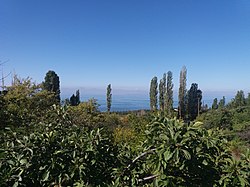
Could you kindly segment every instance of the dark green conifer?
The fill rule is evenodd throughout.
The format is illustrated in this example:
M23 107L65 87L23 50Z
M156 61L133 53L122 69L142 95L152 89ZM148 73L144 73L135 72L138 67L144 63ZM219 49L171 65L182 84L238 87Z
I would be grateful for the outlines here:
M164 108L166 112L167 116L172 117L173 109L173 85L174 87L172 80L173 80L172 73L173 72L169 71L167 73L167 82L165 95L164 102Z
M158 85L157 81L157 77L153 77L152 81L151 79L150 90L150 109L153 111L157 110L157 99L158 91L157 89Z
M184 119L186 115L186 97L187 99L186 94L186 82L187 70L185 66L184 65L180 73L180 80L179 95L178 100L179 98L178 113L179 118Z
M107 99L106 97L107 101L107 111L110 112L111 108L112 96L111 92L112 90L111 85L110 83L107 87L107 95L106 93Z
M44 89L50 92L53 92L55 94L55 98L58 104L60 104L60 84L59 77L55 72L50 70L46 74L44 84L43 82Z

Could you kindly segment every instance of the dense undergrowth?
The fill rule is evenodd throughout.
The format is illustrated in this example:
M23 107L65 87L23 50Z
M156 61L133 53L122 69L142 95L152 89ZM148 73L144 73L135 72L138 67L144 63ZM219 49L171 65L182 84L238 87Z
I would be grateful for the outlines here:
M249 186L250 180L250 153L247 147L248 136L243 136L243 130L249 127L248 119L249 107L227 108L209 111L201 115L197 120L203 122L184 122L175 118L169 119L163 114L153 113L131 113L127 114L105 113L98 112L98 103L93 99L87 102L83 102L76 106L64 106L54 105L53 94L45 91L28 80L9 89L8 93L0 96L0 128L0 186L89 186ZM240 145L244 145L240 150L236 147Z

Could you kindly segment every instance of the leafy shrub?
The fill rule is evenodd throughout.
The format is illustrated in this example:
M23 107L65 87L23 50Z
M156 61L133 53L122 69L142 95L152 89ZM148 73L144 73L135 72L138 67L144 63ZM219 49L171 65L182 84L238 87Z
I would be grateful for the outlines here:
M204 125L204 127L208 129L213 128L228 129L232 130L233 123L232 118L233 120L233 116L231 111L225 108L221 108L223 109L214 110L210 110L209 112L203 114L197 119L203 121Z
M117 154L116 148L113 144L112 137L100 129L93 130L89 130L80 126L73 125L67 120L67 115L62 115L63 111L58 111L59 116L64 118L57 122L46 124L41 123L36 125L33 132L28 134L15 132L8 128L2 134L0 143L1 147L0 154L0 186L72 186L77 183L88 186L104 186L112 180L112 168L118 165Z
M75 124L70 113L66 107L61 107L54 105L45 114L42 122L22 127L6 128L1 132L0 141L0 186L114 186L249 186L250 172L250 157L249 150L244 154L239 154L233 157L229 148L230 146L220 130L207 130L203 128L201 123L185 123L174 119L170 119L160 116L156 117L144 127L134 128L139 121L135 117L128 118L127 123L134 121L131 126L120 126L113 136L120 135L119 141L115 142L111 133L104 129L93 128L91 124L93 120L87 121L88 126L83 122ZM141 132L145 138L137 140L137 132ZM94 117L99 116L98 112L94 113ZM147 129L143 134L143 128ZM88 111L86 114L91 115Z
M21 126L25 126L31 123L36 123L41 121L44 119L43 117L55 102L54 98L54 94L43 90L41 85L37 85L30 80L29 78L21 80L15 78L14 84L8 88L8 90L4 96L1 96L0 102L4 110L3 118L1 118L1 125L3 129L6 125Z
M166 118L158 117L150 123L146 132L147 138L144 142L143 147L143 151L137 155L140 155L133 160L131 159L130 164L121 168L119 176L113 184L117 186L145 186L143 185L156 186L223 186L232 183L236 186L245 186L249 185L249 179L250 175L245 171L249 171L250 166L249 162L249 155L241 155L241 159L236 162L228 148L228 143L226 139L224 139L220 131L207 130L202 128L200 123L188 124L174 120L176 119L170 120Z

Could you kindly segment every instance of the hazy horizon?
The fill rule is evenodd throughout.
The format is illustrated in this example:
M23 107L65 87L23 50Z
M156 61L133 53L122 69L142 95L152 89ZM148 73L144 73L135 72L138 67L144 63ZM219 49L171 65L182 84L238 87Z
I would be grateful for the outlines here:
M145 109L149 109L149 89L140 90L136 89L131 89L112 88L112 111L123 111L130 110ZM100 109L105 112L106 108L106 88L96 88L78 87L80 88L74 87L76 88L61 88L61 96L62 100L69 98L79 89L80 93L80 101L86 101L93 98L98 100L97 101L100 105ZM232 91L203 91L203 96L202 100L203 104L207 104L210 108L211 107L213 99L216 98L219 100L225 95L226 103L230 102L237 92ZM178 90L174 89L174 102L176 106L178 102ZM244 94L247 95L247 93Z

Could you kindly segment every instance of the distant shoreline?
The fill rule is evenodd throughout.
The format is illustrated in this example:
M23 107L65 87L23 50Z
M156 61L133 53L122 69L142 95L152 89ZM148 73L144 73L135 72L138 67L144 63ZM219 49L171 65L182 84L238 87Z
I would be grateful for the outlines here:
M127 94L129 95L123 94L125 95L114 95L112 98L111 112L122 112L146 110L150 110L150 106L149 97L144 95L132 94ZM107 110L106 105L106 99L105 95L94 95L87 94L89 95L83 95L82 93L81 97L81 101L83 102L87 101L92 98L96 99L99 106L99 111L103 112ZM211 108L213 100L215 97L204 98L203 101L203 105L209 105L207 106ZM174 107L177 108L178 106L178 101L176 98L174 102ZM233 97L228 98L227 96L226 101L227 104ZM62 100L66 99L68 97L62 96ZM216 98L220 99L222 98L218 97Z

